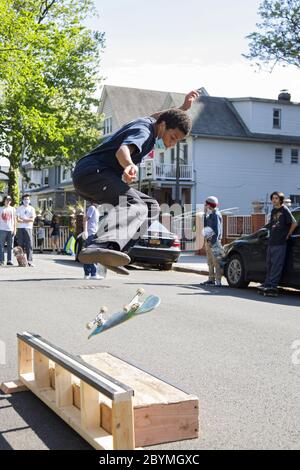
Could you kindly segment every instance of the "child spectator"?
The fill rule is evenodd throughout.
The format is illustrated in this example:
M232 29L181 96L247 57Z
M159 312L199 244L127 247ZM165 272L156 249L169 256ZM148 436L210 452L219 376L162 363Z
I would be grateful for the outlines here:
M44 224L41 220L39 223L39 227L37 231L38 249L39 247L40 253L43 253L43 249L45 237L45 231Z
M56 250L58 254L60 251L59 247L60 229L59 220L58 216L54 215L53 216L51 223L50 230L51 241L53 253L55 253L55 249Z

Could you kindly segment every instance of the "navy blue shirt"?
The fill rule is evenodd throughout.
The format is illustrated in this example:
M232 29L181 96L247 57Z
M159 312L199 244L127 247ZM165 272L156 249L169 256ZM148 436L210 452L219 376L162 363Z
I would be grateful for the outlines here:
M266 226L270 228L269 245L283 245L287 242L286 238L290 229L292 223L296 223L296 221L289 209L283 205L279 208L273 208L271 215L270 222Z
M115 154L122 145L135 145L135 150L131 157L134 164L138 164L142 161L143 157L147 155L154 147L156 138L155 133L155 127L156 119L149 117L140 118L125 125L117 131L89 153L78 161L74 171L74 175L79 170L81 174L84 170L108 168L120 176L122 176L124 169L119 163Z

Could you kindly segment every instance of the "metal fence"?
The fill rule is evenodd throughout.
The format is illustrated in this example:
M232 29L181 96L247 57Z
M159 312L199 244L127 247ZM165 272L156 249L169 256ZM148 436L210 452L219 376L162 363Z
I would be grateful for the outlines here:
M181 243L181 251L191 251L195 250L196 232L196 218L195 214L188 214L172 218L171 223L171 232L177 235Z
M226 232L228 237L238 237L242 235L247 235L252 233L252 220L251 215L242 215L240 216L227 216L227 230Z
M62 250L69 236L69 234L70 230L68 226L60 226L59 243L59 249ZM50 231L50 227L49 226L45 226L45 237L43 245L43 249L46 250L52 250ZM34 249L38 249L38 242L37 235L38 227L33 226L33 247Z

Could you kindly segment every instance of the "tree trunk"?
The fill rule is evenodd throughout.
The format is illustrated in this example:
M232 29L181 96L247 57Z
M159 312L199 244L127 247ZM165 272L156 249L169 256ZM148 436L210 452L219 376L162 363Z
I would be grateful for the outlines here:
M12 198L13 204L18 205L20 201L19 182L19 170L18 166L14 167L14 162L15 161L11 160L8 175L9 180L8 181L8 193Z

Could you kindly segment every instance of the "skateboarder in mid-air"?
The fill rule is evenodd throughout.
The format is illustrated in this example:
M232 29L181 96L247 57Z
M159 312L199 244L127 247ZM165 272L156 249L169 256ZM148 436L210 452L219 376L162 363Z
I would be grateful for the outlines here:
M188 135L191 129L191 120L186 113L190 108L198 95L197 91L191 91L185 98L183 105L179 109L174 108L154 114L150 117L140 118L125 125L108 138L104 142L78 161L74 170L73 177L74 186L78 194L88 201L109 207L105 225L102 224L93 243L80 252L79 261L85 264L98 263L107 266L121 274L128 274L124 266L130 263L130 258L126 252L147 229L149 220L155 219L159 214L159 206L157 201L129 186L136 179L138 170L137 165L154 147L157 140L167 148L171 148Z

